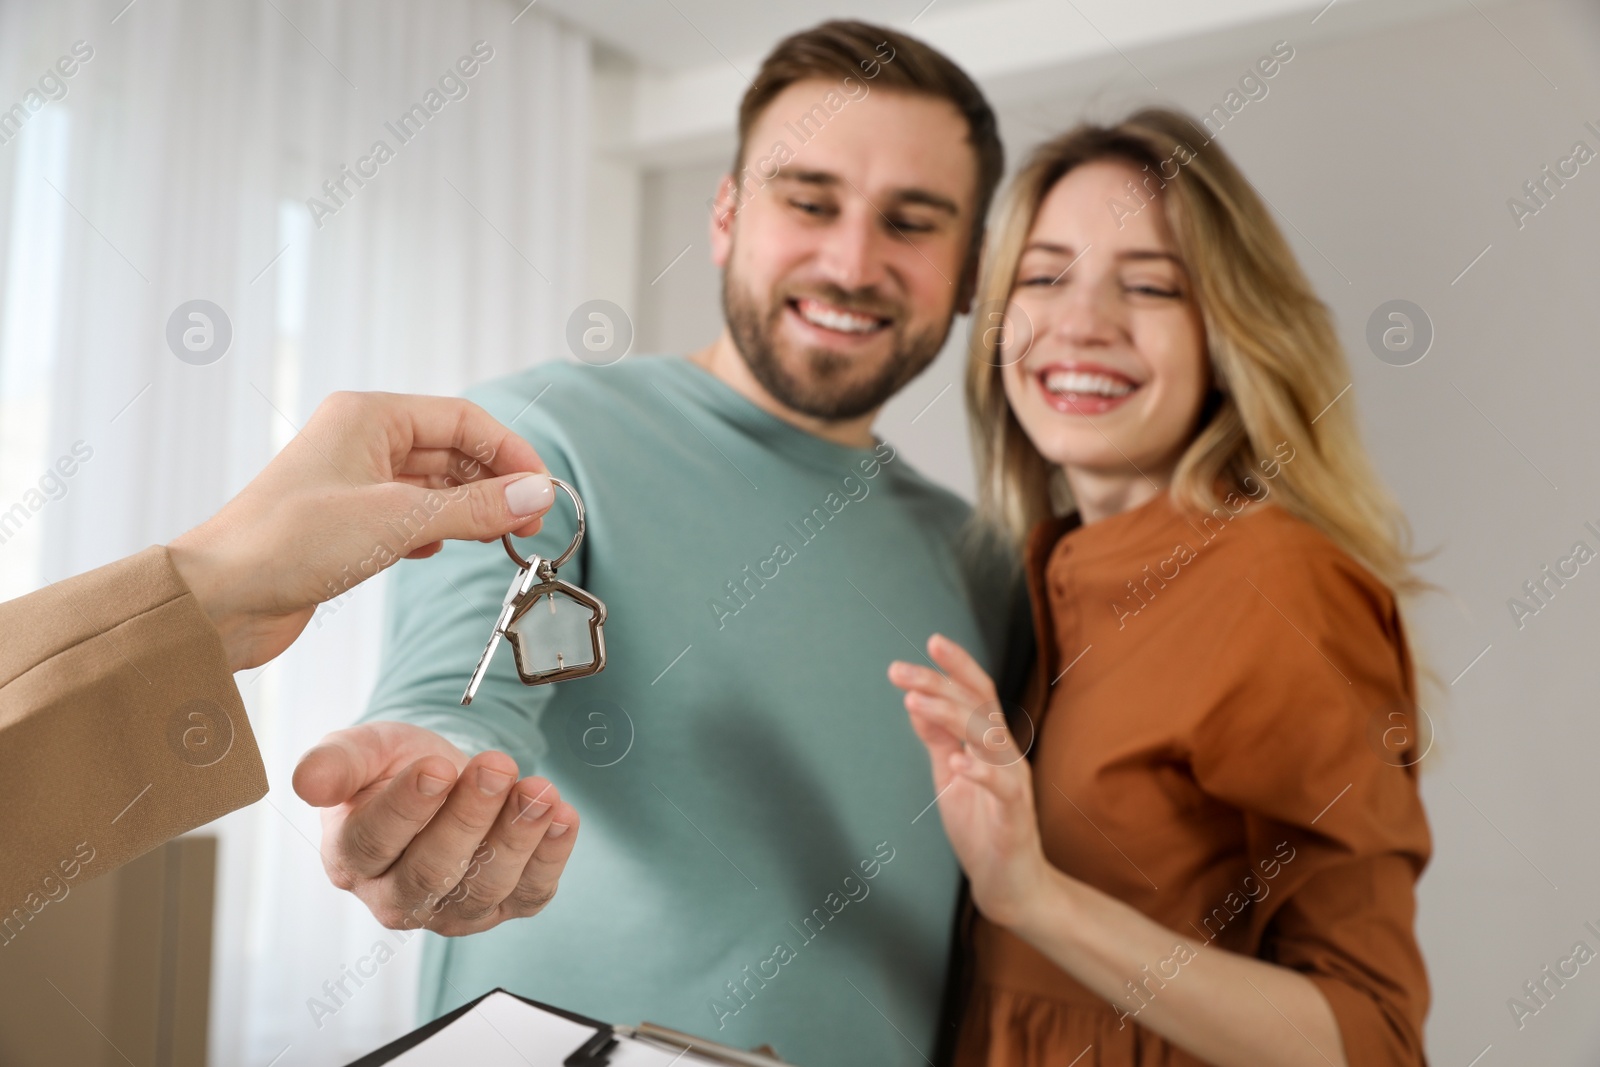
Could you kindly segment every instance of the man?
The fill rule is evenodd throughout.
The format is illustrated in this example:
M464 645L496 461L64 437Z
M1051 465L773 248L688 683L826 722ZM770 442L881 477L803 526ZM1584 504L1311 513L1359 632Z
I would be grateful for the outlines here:
M292 442L221 512L172 541L0 605L0 806L15 815L0 826L0 946L12 939L52 900L63 899L71 881L94 878L197 826L261 798L267 791L265 772L232 674L275 659L300 635L318 605L403 558L433 556L443 538L494 538L509 532L532 535L554 495L533 448L476 406L462 400L343 392L324 401ZM540 861L563 860L569 845L554 841L543 846Z
M384 673L362 725L335 734L301 762L296 790L326 811L323 849L332 877L394 926L427 894L450 901L427 924L440 934L475 934L549 900L547 914L472 938L430 941L422 986L422 1014L433 1017L497 985L600 1018L663 1023L737 1045L769 1043L791 1063L915 1062L933 1046L959 874L936 819L918 817L931 800L925 761L884 670L935 629L997 660L1013 594L1008 560L960 549L968 508L918 475L870 429L880 406L933 360L971 292L983 215L1003 166L993 115L974 84L944 56L902 34L858 23L833 22L784 40L766 60L741 105L736 163L719 188L711 231L714 261L724 270L725 331L691 358L638 359L603 368L550 363L474 391L486 409L512 421L538 403L529 435L554 475L577 485L588 509L588 536L561 575L605 601L609 666L600 675L553 687L523 688L504 649L469 710L457 704L512 571L497 548L446 549L434 569L407 568L394 587ZM512 783L537 767L585 820L580 862L548 865L535 897L515 880L530 860L521 827L552 816ZM573 516L558 502L530 549L552 557L568 544ZM427 768L463 769L447 797L423 797L413 783ZM576 836L577 825L562 820L544 832Z

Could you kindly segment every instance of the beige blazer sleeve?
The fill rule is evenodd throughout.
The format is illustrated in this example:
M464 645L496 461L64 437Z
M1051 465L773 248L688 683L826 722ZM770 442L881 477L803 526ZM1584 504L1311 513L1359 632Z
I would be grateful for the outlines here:
M261 798L268 791L263 765L218 633L176 572L164 547L157 546L89 573L63 580L0 607L0 940L7 940L68 883L103 874L171 838Z

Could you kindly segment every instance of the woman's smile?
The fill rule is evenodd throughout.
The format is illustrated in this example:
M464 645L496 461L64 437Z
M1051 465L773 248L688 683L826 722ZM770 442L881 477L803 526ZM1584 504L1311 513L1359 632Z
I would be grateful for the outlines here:
M1091 415L1104 413L1118 408L1139 390L1143 384L1129 375L1104 364L1086 361L1054 361L1031 370L1030 377L1048 406L1065 415Z

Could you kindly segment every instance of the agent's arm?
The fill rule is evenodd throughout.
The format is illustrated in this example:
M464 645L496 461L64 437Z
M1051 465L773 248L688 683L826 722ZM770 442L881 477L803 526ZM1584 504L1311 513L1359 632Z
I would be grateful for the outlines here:
M0 605L0 804L9 814L0 830L0 940L9 940L70 881L99 875L175 836L264 796L266 776L231 672L269 662L301 634L316 607L400 559L431 556L445 538L493 539L507 532L530 536L554 495L534 449L471 402L439 398L342 393L325 400L295 439L219 514L174 541Z

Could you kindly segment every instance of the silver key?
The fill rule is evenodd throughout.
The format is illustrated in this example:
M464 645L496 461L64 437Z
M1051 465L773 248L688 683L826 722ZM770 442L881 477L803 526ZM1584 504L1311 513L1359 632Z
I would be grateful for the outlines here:
M532 567L518 568L503 599L500 613L485 649L480 658L461 701L461 705L470 705L486 673L493 656L515 612L517 603L537 578L537 564L544 561L537 556L525 562L536 564Z

